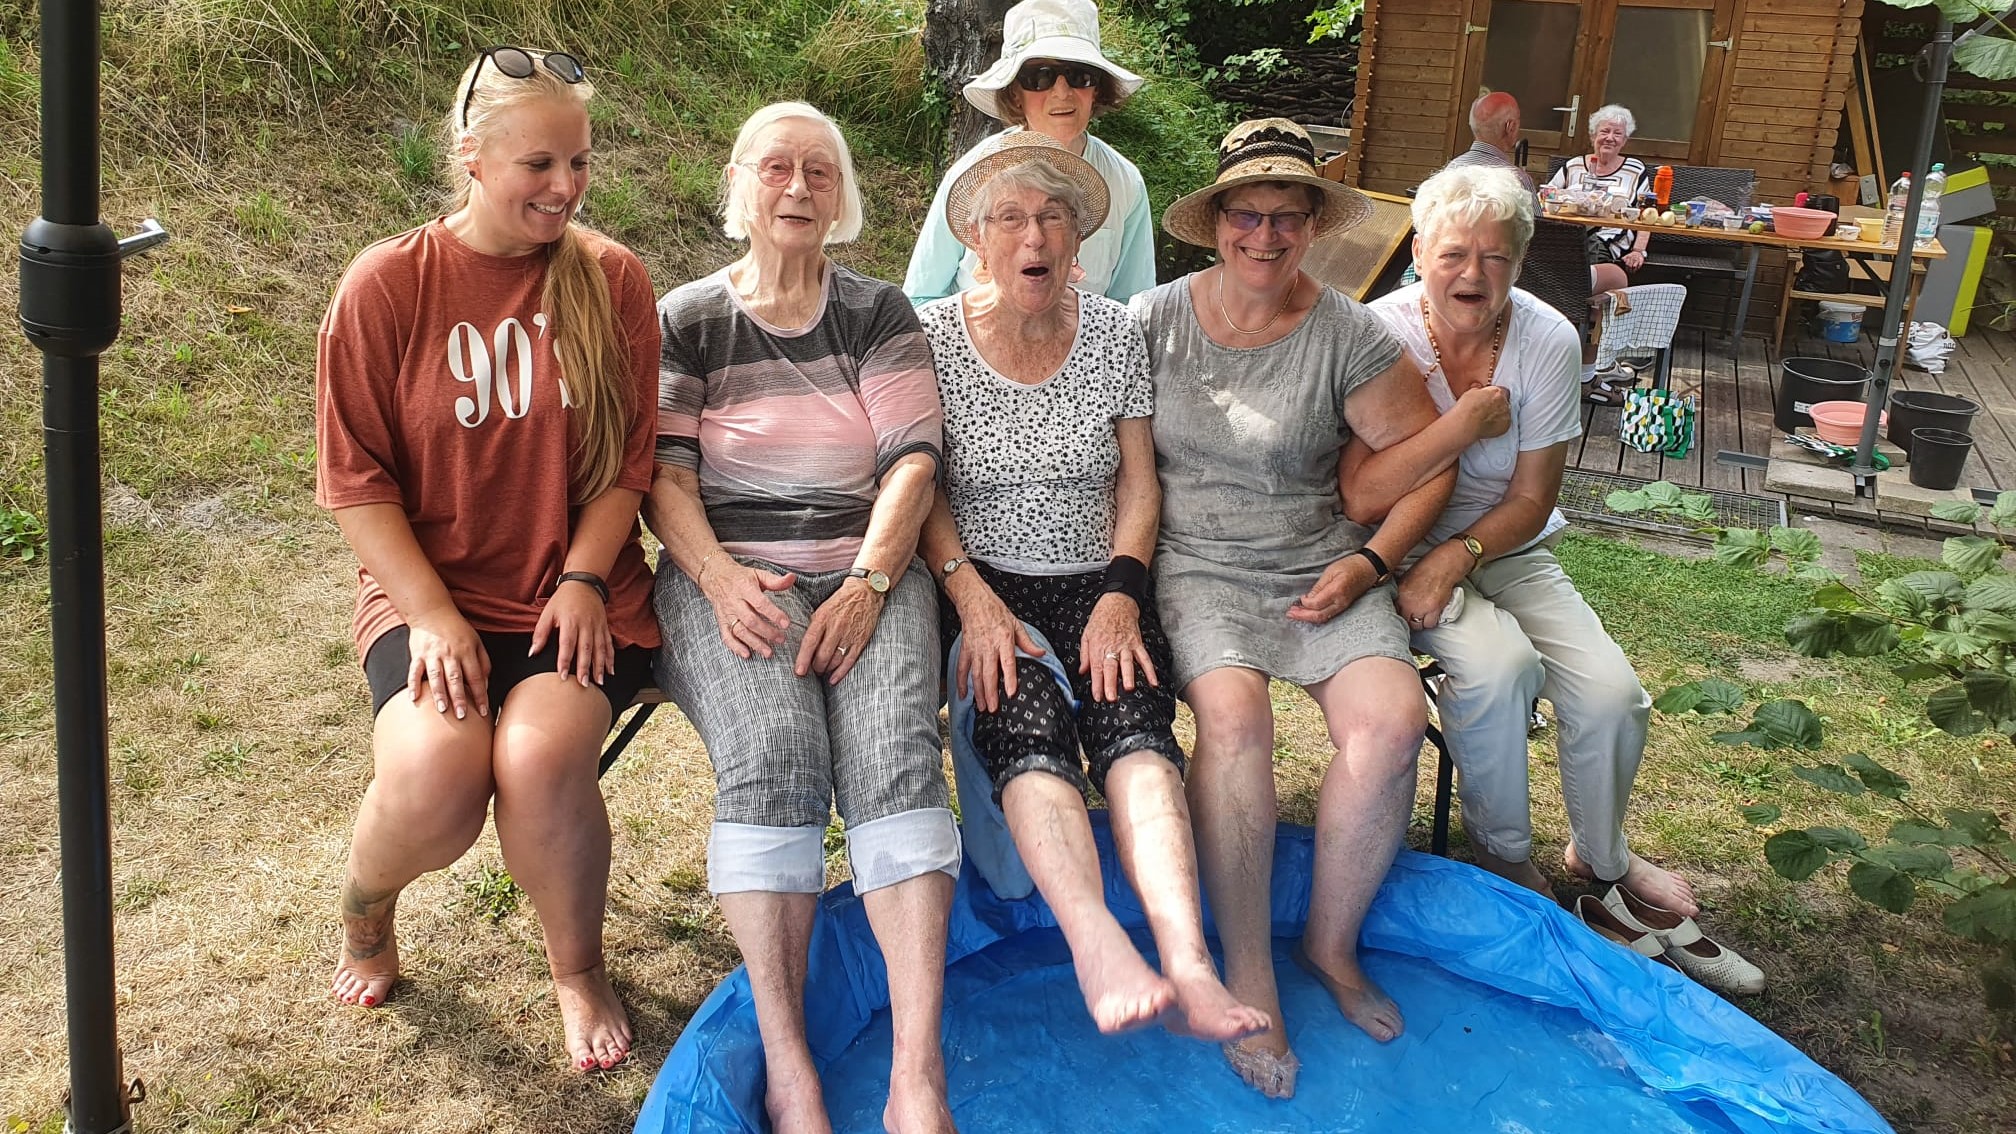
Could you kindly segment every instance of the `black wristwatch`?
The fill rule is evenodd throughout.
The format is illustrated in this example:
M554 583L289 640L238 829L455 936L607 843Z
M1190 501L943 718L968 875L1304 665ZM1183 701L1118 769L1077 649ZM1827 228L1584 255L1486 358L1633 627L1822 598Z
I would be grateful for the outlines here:
M606 605L610 600L611 594L606 582L602 577L592 572L580 571L569 571L558 576L555 586L556 592L559 585L571 582L583 583L595 590Z
M1365 558L1375 571L1374 586L1385 582L1391 574L1387 564L1379 554L1368 546L1362 546L1351 553Z

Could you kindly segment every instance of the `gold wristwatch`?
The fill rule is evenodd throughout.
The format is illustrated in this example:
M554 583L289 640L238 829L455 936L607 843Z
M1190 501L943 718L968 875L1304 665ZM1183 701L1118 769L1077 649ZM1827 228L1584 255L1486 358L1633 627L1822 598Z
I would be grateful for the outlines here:
M1483 544L1468 531L1457 533L1451 537L1452 541L1460 542L1473 559L1472 570L1483 562L1485 557L1485 550Z
M879 594L887 593L891 585L891 581L886 573L879 570L857 566L850 569L847 573L847 577L863 579L871 590Z

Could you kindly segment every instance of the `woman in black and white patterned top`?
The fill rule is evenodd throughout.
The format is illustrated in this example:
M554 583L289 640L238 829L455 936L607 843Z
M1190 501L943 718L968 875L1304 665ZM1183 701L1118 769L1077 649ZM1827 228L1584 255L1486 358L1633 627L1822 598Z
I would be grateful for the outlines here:
M1161 499L1148 420L1153 408L1145 340L1119 303L1072 289L1067 277L1082 237L1098 228L1107 210L1106 186L1087 162L1037 133L1013 134L959 177L948 192L947 218L954 232L979 253L988 282L921 308L945 407L945 488L921 536L921 548L943 586L941 633L960 658L950 670L955 755L962 769L983 766L1029 876L1048 902L1072 950L1088 1011L1103 1032L1143 1025L1170 1011L1187 1035L1222 1041L1267 1029L1268 1016L1233 999L1222 984L1204 942L1193 845L1182 783L1184 756L1173 735L1174 697L1163 681L1171 662L1148 583ZM1108 910L1083 793L1096 786L1110 803L1116 847L1154 933L1164 972L1150 968ZM975 805L966 807L969 853L976 853ZM962 776L962 797L986 790Z

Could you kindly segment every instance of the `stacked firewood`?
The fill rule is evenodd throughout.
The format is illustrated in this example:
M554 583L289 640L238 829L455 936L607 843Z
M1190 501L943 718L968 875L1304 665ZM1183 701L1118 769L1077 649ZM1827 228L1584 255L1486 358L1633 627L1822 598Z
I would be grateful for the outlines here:
M1220 77L1213 87L1220 99L1238 106L1250 117L1286 117L1307 124L1348 126L1354 93L1357 58L1355 45L1330 43L1281 47L1282 66L1263 77L1252 64L1238 69L1236 77Z

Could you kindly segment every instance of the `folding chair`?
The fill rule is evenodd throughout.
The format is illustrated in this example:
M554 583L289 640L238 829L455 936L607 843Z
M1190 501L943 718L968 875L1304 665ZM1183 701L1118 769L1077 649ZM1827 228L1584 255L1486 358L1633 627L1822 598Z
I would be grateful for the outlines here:
M1677 284L1645 284L1622 289L1630 309L1621 313L1607 294L1601 306L1603 312L1595 361L1599 373L1612 367L1620 354L1649 349L1658 353L1657 387L1668 386L1671 370L1671 346L1688 293L1684 286Z

